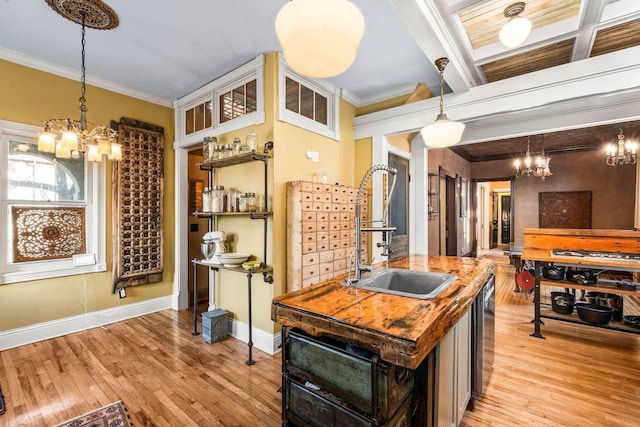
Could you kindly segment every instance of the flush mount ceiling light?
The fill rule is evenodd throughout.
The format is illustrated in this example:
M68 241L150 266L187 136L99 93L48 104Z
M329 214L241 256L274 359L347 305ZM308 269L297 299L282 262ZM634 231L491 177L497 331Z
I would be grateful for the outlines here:
M440 73L440 112L435 122L425 127L421 130L421 134L426 145L433 148L442 148L452 146L459 142L465 127L464 123L451 121L444 112L444 79L443 74L448 62L448 58L443 58L436 59L435 63Z
M282 49L287 64L300 74L314 78L328 78L342 73L348 69L355 60L358 48L363 36L365 24L363 16L356 6L346 0L292 0L282 7L276 18L275 25L276 33Z
M608 165L615 166L625 164L636 164L637 158L637 143L629 141L625 141L625 137L622 128L620 128L617 144L609 143L606 148L606 161Z
M507 6L504 10L504 16L510 20L502 27L499 33L499 39L507 48L513 48L521 45L527 39L533 25L529 19L519 16L525 10L525 2L517 2Z
M87 107L85 95L86 91L85 60L85 27L105 30L117 27L119 23L118 17L112 9L99 0L46 0L50 7L63 17L81 25L82 29L81 34L81 93L79 110L81 119L77 120L68 118L60 119L50 119L45 121L44 132L40 133L38 140L38 151L52 153L59 159L80 158L85 152L89 161L101 161L104 154L110 159L117 161L122 157L121 147L117 142L118 133L107 126L89 123L86 118Z

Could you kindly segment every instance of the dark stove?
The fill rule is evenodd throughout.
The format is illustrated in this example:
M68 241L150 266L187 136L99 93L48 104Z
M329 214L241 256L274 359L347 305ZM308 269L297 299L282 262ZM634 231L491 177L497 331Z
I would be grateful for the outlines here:
M631 261L640 262L640 254L636 253L608 252L581 250L574 250L552 249L552 256L573 257L593 258L613 260L624 261Z

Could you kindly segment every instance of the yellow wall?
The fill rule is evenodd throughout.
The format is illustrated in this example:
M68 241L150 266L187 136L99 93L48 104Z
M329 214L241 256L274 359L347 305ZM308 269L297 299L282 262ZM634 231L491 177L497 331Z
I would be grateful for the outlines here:
M128 288L126 299L119 299L111 293L112 285L111 276L112 272L111 239L107 238L108 272L71 276L54 279L0 285L0 331L12 329L85 313L84 298L86 288L86 308L88 312L105 309L172 294L174 269L174 188L174 155L172 146L174 139L173 110L168 108L91 86L87 86L88 121L107 124L122 117L129 117L165 127L164 203L164 280L160 283ZM80 82L60 77L6 61L0 60L0 91L2 98L0 105L0 119L21 123L41 126L44 119L64 117L79 118L78 108L80 92ZM107 171L107 224L106 235L111 237L111 196L110 173Z
M273 159L268 165L269 205L274 215L268 222L268 263L274 266L274 284L264 283L261 276L253 276L253 322L256 327L272 334L278 328L270 319L271 298L286 291L286 181L311 180L314 172L325 172L330 182L354 186L371 164L370 142L361 144L359 151L362 155L356 161L353 124L356 108L344 100L340 100L340 142L279 121L277 117L278 66L277 55L273 52L266 55L265 70L265 124L249 127L218 136L219 143L228 143L236 136L243 139L251 128L258 134L261 146L268 140L274 141ZM165 127L165 204L164 208L165 258L164 282L129 288L126 299L120 300L111 293L111 256L108 255L108 272L78 276L0 286L0 302L11 301L9 308L0 310L0 331L84 313L83 297L85 281L88 312L171 294L173 289L174 255L174 155L172 146L174 139L173 110L94 87L87 87L88 119L102 124L126 116ZM3 98L0 108L0 119L36 125L50 117L76 117L80 83L0 60L0 88ZM263 221L226 217L219 220L218 227L230 234L230 250L248 252L262 260ZM216 288L216 304L231 312L232 317L248 323L246 276L230 272L220 272ZM263 195L263 163L254 163L220 169L216 178L220 184ZM305 157L307 149L320 152L320 163L313 162ZM111 203L108 199L107 236L111 235ZM111 254L111 243L109 239L106 253ZM105 190L110 194L110 182Z
M266 262L274 267L273 284L264 283L260 274L252 277L252 291L253 307L252 316L253 326L272 334L279 328L271 320L271 302L274 296L286 293L286 182L300 180L311 181L315 172L323 172L327 175L329 182L352 186L354 182L354 133L353 124L356 108L344 100L340 101L340 142L278 120L278 58L274 51L265 56L264 88L265 92L265 124L249 127L218 136L218 143L229 143L237 136L244 139L248 130L253 130L259 135L259 149L267 141L274 141L273 159L268 164L269 207L274 213L268 224L268 256ZM230 238L228 250L251 253L255 258L263 260L263 220L249 220L245 217L223 217L218 219L218 229L225 231ZM230 312L231 317L248 324L247 301L247 276L222 270L218 275L216 283L216 305ZM228 188L236 188L242 191L253 191L260 199L264 193L263 185L264 165L260 161L220 169L217 173L216 182ZM319 151L320 160L316 163L306 158L306 150ZM370 155L365 169L370 166Z

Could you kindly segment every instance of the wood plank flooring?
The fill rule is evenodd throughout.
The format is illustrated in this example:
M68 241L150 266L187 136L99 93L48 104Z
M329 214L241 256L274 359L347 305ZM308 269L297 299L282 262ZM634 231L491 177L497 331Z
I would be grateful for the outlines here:
M281 360L280 355L270 356L254 350L255 366L244 365L247 355L247 345L230 337L212 346L190 335L192 313L169 310L95 329L0 352L0 383L6 399L7 412L0 416L0 426L50 426L120 399L128 406L135 426L280 426L281 398L279 393ZM474 412L466 412L462 426L635 426L640 424L640 336L547 320L542 330L546 340L531 337L532 297L513 292L513 268L500 263L497 268L497 290L496 350L494 372L486 392L478 401Z

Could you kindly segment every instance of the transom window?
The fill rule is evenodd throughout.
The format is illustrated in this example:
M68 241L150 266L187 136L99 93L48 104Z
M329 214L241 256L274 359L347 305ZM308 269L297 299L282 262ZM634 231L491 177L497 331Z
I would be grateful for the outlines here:
M257 83L255 79L254 79L231 90L219 96L220 114L220 123L224 123L236 118L255 112L257 108L256 89Z
M184 111L185 113L185 133L188 135L212 127L212 101L206 101Z
M287 66L283 56L279 53L279 120L336 140L340 141L339 126L339 112L340 90L326 81L314 80L298 74Z
M264 123L264 56L260 55L253 60L180 99L175 102L177 116L176 130L179 137L178 146L188 146L202 141L205 136L215 136L247 127Z
M286 79L286 98L285 102L287 110L294 112L324 125L328 125L327 110L328 101L327 97L320 94L287 76Z

